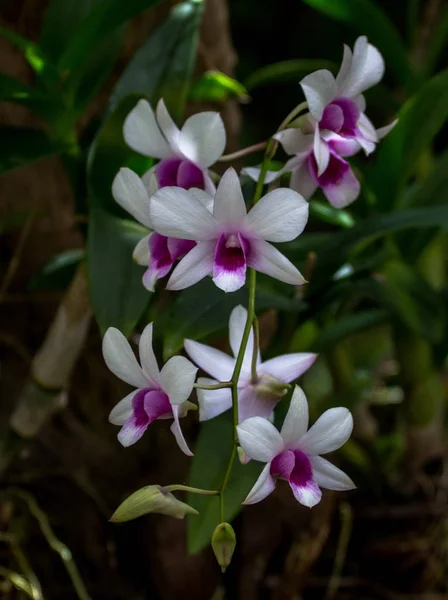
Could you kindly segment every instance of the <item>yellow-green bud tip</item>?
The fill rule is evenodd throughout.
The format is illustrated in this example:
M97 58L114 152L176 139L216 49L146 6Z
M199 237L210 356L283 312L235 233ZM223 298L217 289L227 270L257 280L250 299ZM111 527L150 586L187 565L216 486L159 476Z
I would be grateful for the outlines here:
M235 533L231 525L228 523L223 522L217 526L213 534L211 544L217 561L220 566L223 574L231 561L236 545L236 538Z
M160 486L156 485L152 485L140 489L132 494L119 506L110 519L111 522L121 522L128 521L149 513L156 513L168 515L178 519L183 519L186 514L193 514L197 516L198 512L190 506L178 500L172 493L164 492Z

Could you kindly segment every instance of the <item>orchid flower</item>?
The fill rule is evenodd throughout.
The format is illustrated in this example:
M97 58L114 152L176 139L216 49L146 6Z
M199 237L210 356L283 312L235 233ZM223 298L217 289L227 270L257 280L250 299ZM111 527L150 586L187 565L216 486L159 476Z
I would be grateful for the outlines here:
M167 275L176 261L183 257L197 244L193 241L164 236L154 232L150 232L137 243L132 256L138 264L147 268L142 278L143 284L147 290L154 291L154 287L157 280ZM150 231L151 223L149 217L149 199L159 188L155 174L145 174L142 179L134 172L127 168L122 168L114 179L112 187L112 194L117 203ZM213 200L207 193L197 187L189 190L211 213Z
M153 169L160 187L171 186L178 186L185 189L196 188L204 189L211 194L216 190L207 169L221 157L226 144L226 135L223 122L218 112L203 112L192 115L185 122L181 130L175 124L168 112L162 98L158 103L155 115L149 103L142 98L125 119L123 131L125 142L135 151L149 157L162 159Z
M268 418L276 405L287 392L287 384L301 376L314 362L318 355L311 353L297 353L284 355L262 362L258 352L256 365L257 379L253 380L251 370L254 342L253 330L251 330L245 352L241 372L238 383L239 421L255 416ZM229 381L232 375L239 350L241 345L242 335L247 319L247 310L242 306L237 306L232 311L229 322L229 340L233 355L232 357L217 349L189 339L185 339L184 346L189 356L198 366L214 378L199 378L198 384L214 384L220 381ZM200 421L208 420L231 408L232 402L230 387L214 390L206 390L197 388Z
M275 488L277 478L288 481L294 496L301 504L311 508L321 500L322 493L320 488L341 491L353 489L355 485L346 474L320 455L336 450L344 444L350 436L353 428L353 419L349 410L342 407L328 409L308 431L308 406L306 398L302 390L296 385L289 409L280 432L267 420L260 417L253 417L244 421L237 426L239 442L246 455L255 460L267 463L243 504L257 503L267 497Z
M305 77L301 82L310 112L300 119L301 127L283 130L274 135L288 154L294 155L279 172L268 172L264 183L269 183L286 172L291 172L290 187L309 199L317 188L321 188L328 201L337 208L342 208L350 204L359 196L360 184L345 158L354 155L362 148L368 154L374 150L377 142L387 134L395 125L397 120L385 127L376 130L365 114L365 100L362 92L379 82L384 73L384 62L378 50L367 42L366 36L361 36L356 41L353 52L345 45L342 65L336 78L327 70L319 70ZM259 168L247 168L243 171L257 181L260 172Z
M234 169L229 168L222 177L215 195L212 215L196 196L190 192L177 187L164 187L152 196L149 206L149 217L155 231L165 236L197 241L197 245L183 258L175 268L167 284L167 289L178 290L191 286L211 274L216 285L226 292L234 291L244 286L248 266L287 283L300 286L305 280L295 266L282 254L268 242L284 242L293 240L303 231L308 217L308 204L300 195L290 189L280 188L267 194L247 213L239 179Z
M194 405L186 401L192 390L198 369L185 357L177 356L170 358L160 372L152 347L153 324L149 323L141 334L139 343L140 367L127 339L117 328L109 327L103 339L103 355L107 366L117 377L136 388L116 405L109 415L109 420L112 424L122 426L117 438L124 447L130 446L140 439L150 424L157 419L174 419L171 429L181 450L187 455L192 456L183 435L179 421Z

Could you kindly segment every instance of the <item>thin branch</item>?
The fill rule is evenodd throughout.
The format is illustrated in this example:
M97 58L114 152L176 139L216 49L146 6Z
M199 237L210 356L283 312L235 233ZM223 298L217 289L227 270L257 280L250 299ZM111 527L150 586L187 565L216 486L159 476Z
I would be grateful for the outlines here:
M218 162L230 162L236 160L254 152L262 150L267 147L268 141L263 141L230 154L222 155L218 160Z

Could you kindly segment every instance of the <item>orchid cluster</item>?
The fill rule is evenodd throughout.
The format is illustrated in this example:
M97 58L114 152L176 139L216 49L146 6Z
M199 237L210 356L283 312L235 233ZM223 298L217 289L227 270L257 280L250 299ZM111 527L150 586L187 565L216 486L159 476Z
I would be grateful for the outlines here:
M261 358L255 305L256 271L297 287L306 282L299 270L274 244L295 240L304 230L308 217L308 200L318 187L334 207L345 207L356 199L361 186L346 159L362 150L369 155L378 142L396 123L376 130L365 114L364 91L379 82L384 72L384 63L379 51L360 36L352 51L345 46L342 64L336 78L327 70L316 71L300 81L306 101L293 110L268 142L262 166L245 168L241 175L257 180L255 195L248 211L237 172L230 167L215 186L218 176L209 169L222 158L226 142L225 129L219 113L207 112L192 115L179 130L160 99L155 114L147 101L141 99L125 120L123 133L126 144L139 153L160 160L142 178L128 168L122 168L114 180L112 191L115 200L149 231L134 249L134 259L146 268L142 284L153 292L157 281L169 275L165 288L180 291L210 276L217 287L229 294L239 289L249 280L248 309L236 305L229 318L229 339L232 355L187 338L183 344L189 359L174 355L160 370L152 348L153 323L147 325L139 339L140 365L124 335L111 327L104 336L103 351L106 364L113 373L134 388L110 413L110 422L121 427L118 438L125 447L135 443L155 419L173 419L171 430L182 452L192 455L179 423L195 405L188 400L196 387L200 421L211 419L228 410L232 410L234 435L232 453L225 478L218 491L194 490L219 495L223 514L224 492L237 451L243 463L252 459L267 464L244 502L248 504L259 502L274 490L278 479L287 480L297 501L310 508L320 501L322 489L349 490L355 486L348 476L320 455L337 450L350 436L354 422L348 409L340 407L327 410L308 431L308 403L301 388L294 385L289 410L279 433L273 423L275 407L291 390L291 384L311 367L317 356L311 353L286 354L265 361ZM267 167L280 142L287 154L293 155L278 172L270 172ZM262 196L263 186L290 173L289 187L275 187ZM208 376L196 379L199 368Z

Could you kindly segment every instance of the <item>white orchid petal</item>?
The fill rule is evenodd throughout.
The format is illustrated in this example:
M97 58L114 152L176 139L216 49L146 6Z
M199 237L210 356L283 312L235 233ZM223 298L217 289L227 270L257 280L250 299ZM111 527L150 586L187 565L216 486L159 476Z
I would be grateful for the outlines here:
M317 358L317 354L311 353L292 353L294 354L281 355L262 363L259 369L260 373L267 373L280 380L286 383L293 381L299 377L310 368Z
M356 487L353 481L340 469L325 459L319 456L314 456L309 458L310 460L313 471L313 477L316 483L322 488L337 491L345 491L357 488Z
M219 381L229 381L232 375L235 365L235 361L232 357L217 349L193 340L187 339L184 342L185 350L192 360L204 371Z
M263 240L274 242L284 242L293 240L301 234L304 229L308 219L309 206L305 199L296 192L288 188L279 188L268 193L251 209L247 217L247 230Z
M155 115L147 100L141 99L128 115L124 121L123 134L126 144L136 151L146 156L162 159L171 156L173 154L167 142L163 136L156 121Z
M311 173L308 162L308 156L299 163L293 171L291 176L290 187L299 193L306 199L310 198L318 187L318 183Z
M214 196L216 192L216 187L212 179L207 170L203 170L204 182L204 190L209 194L214 197Z
M299 154L308 150L313 146L314 137L313 134L304 134L299 128L289 128L275 134L273 137L281 143L286 153L292 155Z
M124 447L128 447L132 445L138 441L144 434L147 428L147 424L141 426L132 415L123 425L117 436L118 440Z
M252 459L263 462L269 462L284 450L284 445L283 439L277 429L267 420L261 417L252 417L240 423L237 428L239 443L245 453Z
M295 386L288 411L281 430L281 435L284 441L286 447L293 447L304 435L307 431L309 422L309 416L307 399L303 391L299 386Z
M174 356L167 361L160 373L160 383L162 388L168 396L169 400L172 405L177 405L181 404L187 400L191 394L198 370L187 358L180 356Z
M177 291L191 286L198 282L211 273L213 269L214 252L216 243L213 241L211 242L200 242L191 250L187 254L178 264L173 271L166 287L170 290Z
M230 388L223 388L215 390L205 390L197 388L197 392L199 408L199 420L202 422L213 418L232 408L232 400ZM209 385L218 383L216 379L203 378L199 378L198 381L199 384Z
M320 127L316 126L314 138L314 143L313 148L314 156L316 160L318 171L317 175L320 176L327 168L329 163L330 157L330 153L328 145L321 137L319 128Z
M213 211L214 216L220 223L229 224L239 224L245 218L247 213L239 179L237 173L233 168L228 168L219 182L215 197Z
M143 237L136 245L134 249L132 257L135 262L141 266L148 266L149 262L150 255L149 248L149 241L152 234L153 233L149 233L149 234Z
M289 483L294 496L298 502L305 506L309 508L313 507L319 503L322 497L322 493L316 482L312 480L309 481L303 485L299 485L290 480Z
M165 236L199 241L212 239L215 235L216 227L216 221L210 213L195 196L182 188L169 186L162 188L151 197L149 204L149 214L154 230Z
M138 390L134 390L117 403L110 413L108 418L109 422L115 425L121 426L132 416L133 412L133 399Z
M317 420L300 441L300 449L304 452L310 455L316 455L329 453L341 447L349 438L352 432L353 426L353 418L349 410L344 407L337 407L325 411L321 417Z
M134 172L127 168L121 168L113 180L112 189L112 194L116 202L125 210L129 213L139 222L151 229L151 224L149 216L149 197L141 178Z
M208 167L217 161L223 153L226 145L226 136L224 124L219 113L215 112L203 112L191 116L186 121L181 130L179 138L179 149L185 157L200 166L204 168Z
M183 434L180 424L179 419L179 411L180 407L176 405L172 407L174 420L170 428L177 442L180 449L188 456L193 456L193 453L188 446Z
M252 252L248 261L248 266L279 280L294 285L302 285L305 281L303 277L294 265L280 252L274 246L263 240L251 240L251 246Z
M335 99L337 92L336 83L334 77L330 71L324 69L313 72L302 79L300 83L306 98L311 115L318 121L322 118L323 112L328 103Z
M276 482L270 472L270 462L264 468L256 482L246 498L242 504L247 505L257 503L265 499L268 495L274 491L276 484Z
M385 69L385 65L382 56L375 46L370 45L365 36L360 36L355 42L350 72L340 90L341 95L348 97L355 97L376 84L382 79Z
M356 200L360 192L360 184L351 168L349 168L337 182L333 184L326 184L321 188L329 201L335 208L344 208Z
M341 65L338 73L336 77L336 86L339 93L343 90L346 84L351 72L352 66L352 52L350 48L344 43L343 57Z
M213 212L214 197L207 192L199 188L190 188L188 191L196 197L207 210L211 213Z
M152 380L156 385L159 379L159 369L152 345L153 335L153 323L149 323L144 329L140 337L139 344L139 355L142 368L146 376Z
M246 167L241 170L242 175L247 175L251 179L255 181L259 180L261 169L257 167ZM283 170L278 171L267 171L264 181L264 185L272 182L279 178L283 174Z
M382 139L395 127L398 122L398 119L396 119L389 124L376 130L378 140Z
M103 339L102 350L104 359L110 371L122 380L131 385L138 388L143 388L148 386L149 382L138 363L129 343L123 334L117 328L109 327L105 334Z
M163 99L160 99L157 105L156 114L158 124L172 151L172 154L179 154L179 141L180 131L169 114Z

